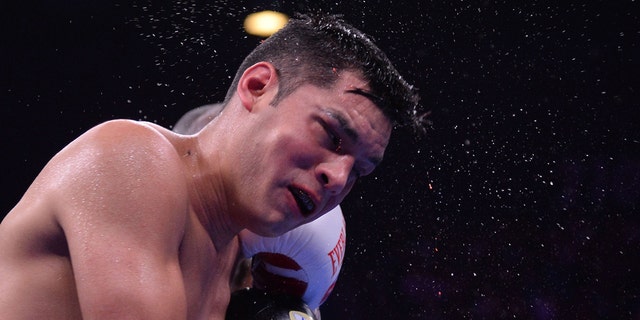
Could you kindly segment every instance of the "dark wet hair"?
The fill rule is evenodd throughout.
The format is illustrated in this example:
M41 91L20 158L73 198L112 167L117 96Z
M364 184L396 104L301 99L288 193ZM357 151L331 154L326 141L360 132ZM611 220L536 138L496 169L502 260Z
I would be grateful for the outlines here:
M377 47L367 35L345 22L340 16L323 14L304 15L299 14L289 20L286 26L265 40L248 55L239 68L225 100L227 102L235 92L240 78L245 70L258 62L265 61L272 63L279 74L279 92L271 103L274 107L280 101L304 83L327 88L337 81L339 72L346 70L358 72L369 83L370 91L360 93L368 96L395 125L408 125L417 129L422 127L423 117L419 109L419 97L415 88L406 82L392 64L384 52Z

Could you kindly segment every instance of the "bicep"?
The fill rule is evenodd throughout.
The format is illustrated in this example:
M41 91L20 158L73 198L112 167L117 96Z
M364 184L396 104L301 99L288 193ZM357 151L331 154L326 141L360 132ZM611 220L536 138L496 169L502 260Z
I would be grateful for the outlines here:
M107 316L111 318L123 319L160 318L176 319L186 317L186 298L179 263L174 259L163 259L152 252L144 252L146 248L128 247L129 252L119 249L107 248L103 245L89 246L91 253L72 250L73 271L80 305L83 316L89 318L93 316Z
M114 315L132 316L139 312L147 316L158 312L158 316L179 313L186 305L178 254L179 241L175 231L159 225L144 211L148 209L138 201L134 202L129 200L107 196L103 208L75 208L68 210L72 215L63 226L66 236L79 299L83 312L94 313L108 312L110 317ZM107 202L121 202L116 205ZM170 225L172 221L165 221Z

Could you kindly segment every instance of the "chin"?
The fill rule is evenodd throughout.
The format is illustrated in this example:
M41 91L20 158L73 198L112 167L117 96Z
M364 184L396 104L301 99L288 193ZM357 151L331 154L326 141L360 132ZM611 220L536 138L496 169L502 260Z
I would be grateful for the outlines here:
M290 226L285 221L280 220L276 221L262 221L259 225L255 225L251 228L247 228L252 232L258 235L265 237L276 237L281 235L296 227Z
M263 228L259 229L250 229L248 230L260 236L265 237L277 237L285 233L286 233L286 231L282 231L282 232L276 229L266 229Z
M268 230L266 230L265 234L262 236L269 237L277 237L295 228L296 227L290 226L286 226L282 224L279 224Z
M276 237L281 235L295 228L296 226L301 224L300 217L290 213L277 212L273 214L265 220L263 221L261 225L255 226L262 232L254 232L266 237Z

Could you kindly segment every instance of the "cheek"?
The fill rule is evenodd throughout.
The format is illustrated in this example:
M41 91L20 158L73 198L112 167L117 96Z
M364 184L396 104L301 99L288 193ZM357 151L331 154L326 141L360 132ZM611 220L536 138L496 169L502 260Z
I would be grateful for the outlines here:
M306 169L311 168L318 160L321 154L317 144L310 136L299 132L294 132L291 134L286 136L282 136L278 143L275 151L277 155L281 157L283 162L287 162L297 167Z

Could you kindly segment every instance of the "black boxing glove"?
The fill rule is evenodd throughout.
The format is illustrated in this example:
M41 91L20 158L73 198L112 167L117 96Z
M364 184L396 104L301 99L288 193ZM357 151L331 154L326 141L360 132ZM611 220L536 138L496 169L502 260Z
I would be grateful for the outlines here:
M229 305L228 305L225 318L227 320L318 320L311 309L298 297L292 295L282 294L268 293L264 291L252 288L245 288L232 293Z

